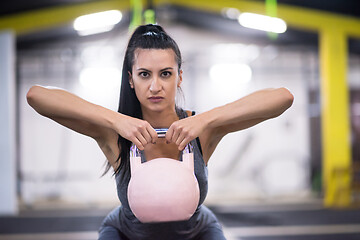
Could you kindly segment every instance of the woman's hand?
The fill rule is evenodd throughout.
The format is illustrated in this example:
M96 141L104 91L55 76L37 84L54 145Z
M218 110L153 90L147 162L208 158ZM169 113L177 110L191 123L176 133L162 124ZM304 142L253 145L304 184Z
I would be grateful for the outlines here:
M182 151L186 146L189 142L197 137L202 133L206 126L206 125L204 121L203 122L200 115L196 115L194 116L188 117L174 122L169 128L165 136L167 142L173 142L177 145L179 150Z
M143 150L146 145L150 143L156 143L158 137L156 132L153 128L147 121L131 117L126 115L120 114L119 120L115 124L115 129L121 136L135 144L139 150Z

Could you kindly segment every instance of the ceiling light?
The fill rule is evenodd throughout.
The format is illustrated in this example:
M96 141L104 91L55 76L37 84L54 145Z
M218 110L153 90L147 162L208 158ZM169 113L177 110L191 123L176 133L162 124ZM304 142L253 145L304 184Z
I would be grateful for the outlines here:
M270 32L279 33L283 33L286 31L287 27L285 21L279 18L271 17L263 15L251 13L243 13L239 16L238 20L241 25L245 27Z
M230 19L238 19L239 15L240 15L240 11L238 9L234 8L224 8L223 10L222 8L222 12L221 10L223 16Z
M86 35L93 34L101 32L110 31L115 25L121 21L122 17L122 15L120 11L116 10L110 10L108 11L100 12L81 16L75 19L73 26L75 30L79 32L80 35Z

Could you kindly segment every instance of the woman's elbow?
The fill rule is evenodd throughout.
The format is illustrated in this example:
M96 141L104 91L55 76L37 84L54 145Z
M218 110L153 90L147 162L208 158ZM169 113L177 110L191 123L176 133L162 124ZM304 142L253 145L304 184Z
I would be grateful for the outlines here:
M292 106L294 99L294 95L286 88L284 87L279 89L281 91L281 95L286 107L286 109Z
M39 89L40 91L42 87L38 85L35 85L31 87L28 91L26 95L26 98L29 105L33 105L31 104L35 101L34 100L39 93Z
M275 111L273 111L270 118L274 118L279 116L285 112L286 110L292 106L294 100L294 96L293 95L287 88L279 88L274 90L275 93L276 91L276 100L277 98L276 104Z

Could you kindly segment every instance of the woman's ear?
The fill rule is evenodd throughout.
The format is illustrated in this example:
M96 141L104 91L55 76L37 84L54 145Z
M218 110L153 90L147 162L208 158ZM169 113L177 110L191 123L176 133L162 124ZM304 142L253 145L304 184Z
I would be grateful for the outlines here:
M133 89L134 87L132 76L132 75L128 70L129 78L129 83L131 88Z
M179 76L177 86L177 87L181 87L180 86L182 82L182 75L183 71L181 70L180 69Z

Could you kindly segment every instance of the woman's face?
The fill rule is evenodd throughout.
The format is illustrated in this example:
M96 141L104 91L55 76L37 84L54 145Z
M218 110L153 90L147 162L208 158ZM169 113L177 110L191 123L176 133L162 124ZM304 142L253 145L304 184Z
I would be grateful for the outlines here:
M134 63L132 67L132 74L129 73L130 84L131 88L134 88L137 97L141 105L143 111L145 110L156 111L173 110L175 106L175 98L177 87L180 86L182 79L182 71L178 72L178 65L175 59L175 52L171 49L136 49L134 55Z

